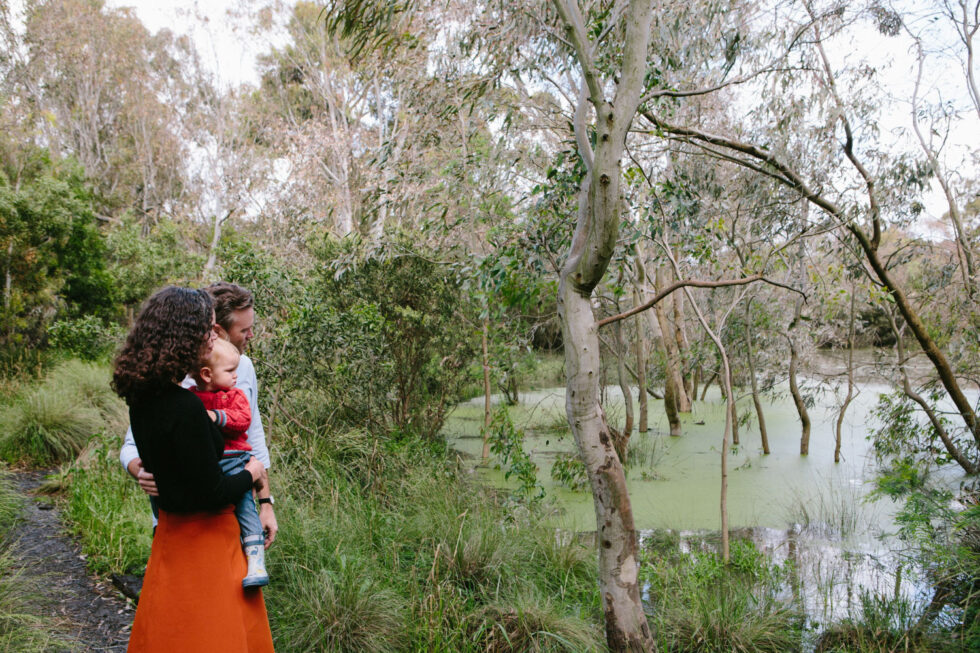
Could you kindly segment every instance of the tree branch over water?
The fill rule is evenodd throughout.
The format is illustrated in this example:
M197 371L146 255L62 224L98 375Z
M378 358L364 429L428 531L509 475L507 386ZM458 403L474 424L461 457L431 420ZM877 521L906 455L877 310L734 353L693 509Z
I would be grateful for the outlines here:
M687 287L715 288L745 285L759 281L798 293L806 299L805 293L793 287L768 279L761 274L755 274L744 278L712 281L698 280L682 280L674 283L643 304L634 307L622 313L607 317L597 322L597 327L600 328L606 325L632 316L649 309L680 288Z

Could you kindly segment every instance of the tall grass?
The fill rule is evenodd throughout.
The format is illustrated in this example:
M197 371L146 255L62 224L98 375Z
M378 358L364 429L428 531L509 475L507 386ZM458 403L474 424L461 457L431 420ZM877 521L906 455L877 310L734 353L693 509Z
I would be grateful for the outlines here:
M641 574L648 587L648 603L652 610L651 625L661 651L692 653L734 652L741 653L787 653L801 650L803 617L796 609L779 598L781 584L788 570L768 562L750 541L733 540L731 550L731 562L726 566L717 553L710 550L696 551L688 555L680 553L675 538L652 539L646 546Z
M277 502L277 517L284 527L269 558L273 583L267 594L277 647L292 651L587 651L601 648L597 587L592 553L573 542L561 543L550 530L515 518L478 487L463 480L444 452L421 449L421 445L391 442L357 432L302 439L274 465L276 493L289 499Z
M65 490L62 514L74 534L80 536L82 551L86 554L89 568L96 573L141 573L148 559L152 538L151 514L147 496L137 488L130 476L123 470L118 461L119 446L122 440L121 432L98 434L87 447L86 454L66 468L63 483Z
M122 402L109 390L109 375L106 367L71 361L58 365L40 382L25 383L0 411L0 458L9 462L43 467L73 460L86 446L93 434L102 431L118 431L125 426L125 413Z
M854 616L828 628L818 640L814 653L918 653L935 652L943 650L976 650L971 647L951 646L948 636L940 640L919 625L920 612L911 602L901 596L891 597L862 591L860 595L860 611Z

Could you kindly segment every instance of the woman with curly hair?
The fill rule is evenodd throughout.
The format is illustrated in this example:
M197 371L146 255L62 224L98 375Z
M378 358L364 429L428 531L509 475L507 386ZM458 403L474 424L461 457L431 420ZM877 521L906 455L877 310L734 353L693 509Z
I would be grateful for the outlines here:
M241 581L246 565L232 504L255 485L261 487L265 474L264 465L253 457L237 475L224 476L218 463L223 450L223 436L207 414L200 399L179 384L189 371L197 369L214 344L214 311L212 298L205 291L169 286L157 292L147 300L115 361L112 387L128 404L133 433L144 468L156 475L160 515L128 648L133 653L187 653L223 651L262 653L274 651L261 589L243 590Z

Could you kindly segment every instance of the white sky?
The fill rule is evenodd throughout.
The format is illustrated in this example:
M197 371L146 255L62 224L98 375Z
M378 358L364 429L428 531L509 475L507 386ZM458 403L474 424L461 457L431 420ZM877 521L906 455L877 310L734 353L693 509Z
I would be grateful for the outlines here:
M167 28L178 34L186 34L193 37L203 61L214 71L221 85L232 86L244 83L257 84L256 56L269 50L270 42L249 32L247 18L235 17L242 4L239 0L107 0L107 6L116 8L131 7L151 33Z

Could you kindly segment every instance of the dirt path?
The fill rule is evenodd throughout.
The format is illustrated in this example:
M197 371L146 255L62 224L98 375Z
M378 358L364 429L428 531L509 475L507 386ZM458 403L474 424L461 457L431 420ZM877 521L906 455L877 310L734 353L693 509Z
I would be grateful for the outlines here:
M23 579L40 597L40 612L51 618L59 635L69 641L63 650L75 653L125 651L134 612L133 606L107 581L95 581L88 574L78 547L64 532L59 509L42 497L35 497L34 492L44 478L40 472L17 472L19 491L27 497L23 522L14 530L13 536L18 554L23 561Z

